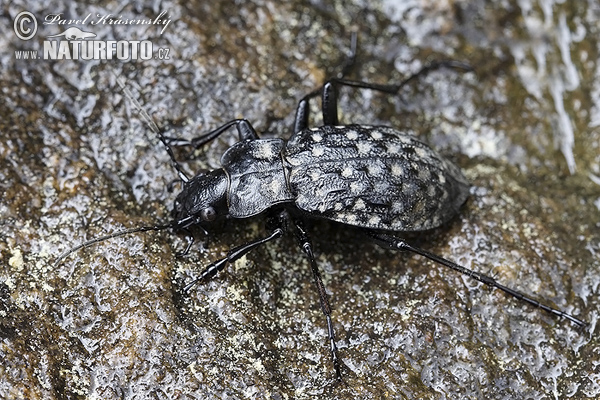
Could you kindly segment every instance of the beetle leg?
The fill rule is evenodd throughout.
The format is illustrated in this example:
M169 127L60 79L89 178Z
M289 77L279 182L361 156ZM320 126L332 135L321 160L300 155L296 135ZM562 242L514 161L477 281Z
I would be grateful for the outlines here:
M410 82L428 74L430 72L444 68L461 70L465 72L473 72L474 70L470 65L461 62L449 60L445 60L428 64L421 69L398 84L379 84L361 81L350 80L341 78L331 79L329 82L335 85L347 86L356 88L369 89L391 94L397 94L400 90L403 87Z
M348 74L355 65L357 52L358 35L356 31L351 32L351 36L350 51L340 69L340 71L337 76L337 78L342 78Z
M316 97L324 91L320 88L304 96L299 102L296 110L294 126L293 132L296 133L308 128L309 110L309 100L314 97ZM354 65L356 60L357 38L357 33L352 31L351 38L350 53L342 66L337 78L340 79L346 75ZM328 99L329 104L332 99L335 107L338 102L331 98L331 92ZM335 117L337 121L337 110L335 110Z
M335 88L327 89L327 95L325 95L325 85L322 89L320 88L304 96L299 102L296 110L294 126L293 132L296 133L308 128L309 108L309 100L323 93L323 109L328 108L327 116L333 118L332 123L325 123L325 125L338 125L337 110L337 104ZM336 78L341 79L346 76L355 64L357 51L357 32L353 31L351 35L350 51ZM327 100L325 100L325 96L327 96ZM331 112L331 108L333 108L333 112Z
M311 97L314 97L319 94L320 90L316 90L303 97L299 102L296 111L295 115L294 128L294 133L297 133L303 130L308 128L309 116L309 101Z
M188 242L184 251L180 253L176 253L176 257L181 257L186 256L189 252L192 246L195 241L195 239L192 233L189 229L185 228L181 230L185 233Z
M319 294L321 309L326 318L330 345L330 350L337 379L341 381L340 362L337 353L337 347L335 341L335 337L333 323L331 317L331 310L326 291L319 271L316 262L313 252L311 242L303 225L299 220L295 219L293 221L296 228L296 235L300 245L309 258L314 279Z
M323 124L326 125L339 125L339 119L337 109L337 89L336 84L340 81L336 80L331 80L327 82L323 85L322 94L322 102Z
M248 140L252 139L253 140L259 138L255 130L249 121L245 119L235 119L221 126L210 132L192 140L191 143L195 148L199 148L218 137L222 133L229 129L231 126L235 126L238 132L238 136L240 141Z
M337 112L337 89L334 85L340 81L346 81L342 79L335 79L326 82L323 87L312 92L304 96L299 102L296 110L294 126L294 134L308 128L309 116L309 100L312 98L322 94L323 125L338 125L339 123Z
M197 149L202 147L222 134L233 126L235 126L238 132L238 136L240 141L259 138L255 130L249 121L245 119L236 119L230 121L223 125L215 129L196 138L190 140L174 138L168 138L171 145L178 146L192 146Z
M374 90L390 94L397 94L406 84L435 70L445 68L462 70L466 72L472 72L473 68L467 64L455 61L447 60L429 64L424 67L398 84L379 84L345 79L343 78L345 71L352 65L350 61L339 76L328 81L319 89L313 91L303 97L298 104L295 115L294 130L294 134L308 128L309 108L309 100L321 94L322 96L323 125L339 125L339 120L337 110L337 88L340 86L347 86L357 88Z
M493 278L484 274L469 269L437 255L422 249L410 245L403 239L395 237L390 235L367 231L370 236L379 241L394 249L409 251L415 253L470 277L491 287L496 288L518 299L552 314L556 316L565 318L581 327L585 327L587 323L565 312L549 306L545 305L523 293L500 284Z
M309 110L309 100L312 98L322 94L323 125L338 125L339 123L337 112L337 89L334 85L340 81L346 81L342 79L335 79L326 82L323 87L312 92L304 96L299 102L296 110L294 126L294 134L308 128Z
M227 256L212 263L204 269L200 276L187 285L182 289L184 293L188 292L191 288L201 281L212 278L228 264L233 262L240 258L255 248L263 244L282 236L284 230L283 227L277 227L267 236L234 248L228 251Z
M322 102L323 121L324 125L339 125L337 109L337 89L341 86L347 86L357 88L374 90L390 94L397 94L405 85L414 80L429 73L429 72L443 68L458 69L468 72L473 71L473 68L467 64L459 62L446 60L448 61L435 62L425 66L421 70L407 78L398 84L387 85L337 78L329 80L323 85Z

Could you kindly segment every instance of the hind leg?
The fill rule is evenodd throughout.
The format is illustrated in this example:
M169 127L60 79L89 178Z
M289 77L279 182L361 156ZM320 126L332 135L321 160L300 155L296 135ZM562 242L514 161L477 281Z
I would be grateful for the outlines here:
M516 290L510 288L499 283L493 278L484 274L469 269L437 255L409 244L403 239L391 235L379 233L367 230L367 234L379 242L393 249L409 251L422 256L470 277L491 287L496 288L518 299L552 314L556 316L565 318L579 326L586 327L587 323L565 312L541 303L529 296Z

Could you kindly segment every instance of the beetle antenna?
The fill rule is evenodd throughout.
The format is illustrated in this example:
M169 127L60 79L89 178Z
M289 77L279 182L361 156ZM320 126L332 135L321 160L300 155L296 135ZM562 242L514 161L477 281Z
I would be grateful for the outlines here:
M133 94L125 85L119 77L115 74L116 81L125 94L134 105L148 126L159 138L165 147L173 165L177 172L180 178L184 183L189 181L189 177L184 172L179 164L176 160L173 152L167 141L167 139L154 121L142 107L138 100L134 98Z
M130 234L139 232L154 231L158 231L163 230L169 228L173 226L173 224L166 225L145 226L127 229L119 231L103 236L92 239L73 247L66 251L61 254L56 260L53 265L53 270L59 265L61 261L71 254L83 248L86 248L94 244L110 239Z

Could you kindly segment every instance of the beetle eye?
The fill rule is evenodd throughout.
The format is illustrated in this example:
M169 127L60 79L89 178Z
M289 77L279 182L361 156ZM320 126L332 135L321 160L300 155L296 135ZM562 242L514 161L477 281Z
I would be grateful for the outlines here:
M208 222L213 221L216 219L217 214L214 208L212 207L208 207L206 208L205 208L201 211L200 215L202 219L203 220Z

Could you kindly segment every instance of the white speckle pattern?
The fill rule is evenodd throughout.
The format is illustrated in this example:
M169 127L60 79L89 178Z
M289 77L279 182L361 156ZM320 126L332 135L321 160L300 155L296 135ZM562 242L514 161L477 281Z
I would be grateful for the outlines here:
M311 153L315 157L319 157L323 155L325 151L324 152L324 147L320 146L314 146Z
M313 169L308 172L308 174L313 182L314 182L318 181L322 174L322 172Z
M354 194L360 194L362 191L363 185L355 181L350 184L350 191Z
M342 177L347 178L351 177L353 174L353 169L347 166L342 170L341 175Z
M275 155L273 147L269 142L263 141L257 141L257 145L254 150L254 156L255 158L268 160L266 159L272 159Z
M346 136L349 140L353 140L353 141L357 139L358 137L358 133L354 130L351 129L346 132Z
M404 170L402 166L400 164L394 163L391 167L391 172L393 176L398 177L403 175L404 174Z
M415 152L418 157L422 159L428 158L427 153L424 149L419 147L415 147Z
M371 143L366 141L361 141L356 144L356 148L357 148L359 154L364 155L368 155L371 151L372 147L373 147Z
M282 182L278 180L273 180L269 183L263 185L267 188L266 189L275 194L280 192L282 188Z
M290 192L287 183L282 157L282 151L285 151L285 142L281 139L257 139L240 141L231 146L221 157L221 164L229 179L229 187L227 193L229 215L234 218L246 218L260 213L278 203L294 201L297 196Z
M355 214L342 212L337 214L337 218L342 221L349 224L353 225L357 224L358 220L357 216Z
M380 140L383 136L380 130L374 130L370 132L371 137L375 140Z
M368 173L372 176L378 177L383 175L385 171L379 163L373 163L375 164L371 164L367 165L367 169Z
M405 206L401 201L397 201L392 204L392 211L396 213L396 214L400 214L403 213L406 207Z
M363 199L359 198L355 203L354 205L354 209L360 211L364 210L366 209L366 205Z
M436 188L433 184L429 186L427 190L428 196L431 198L435 198L436 192Z
M381 219L378 215L374 215L369 218L368 223L370 226L374 226L378 225L381 221Z
M389 191L390 189L390 184L385 180L380 180L374 184L374 188L377 193L385 193Z
M387 152L390 155L396 155L400 153L401 149L401 148L398 144L391 142L386 144Z
M431 177L430 169L420 168L418 170L418 177L423 181L429 181Z
M290 190L295 196L294 201L298 208L307 212L347 224L368 228L398 231L417 231L434 228L452 217L468 195L468 183L458 168L411 135L386 127L353 126L341 127L323 126L316 130L299 132L292 137L283 153L284 164L290 167L288 175Z

